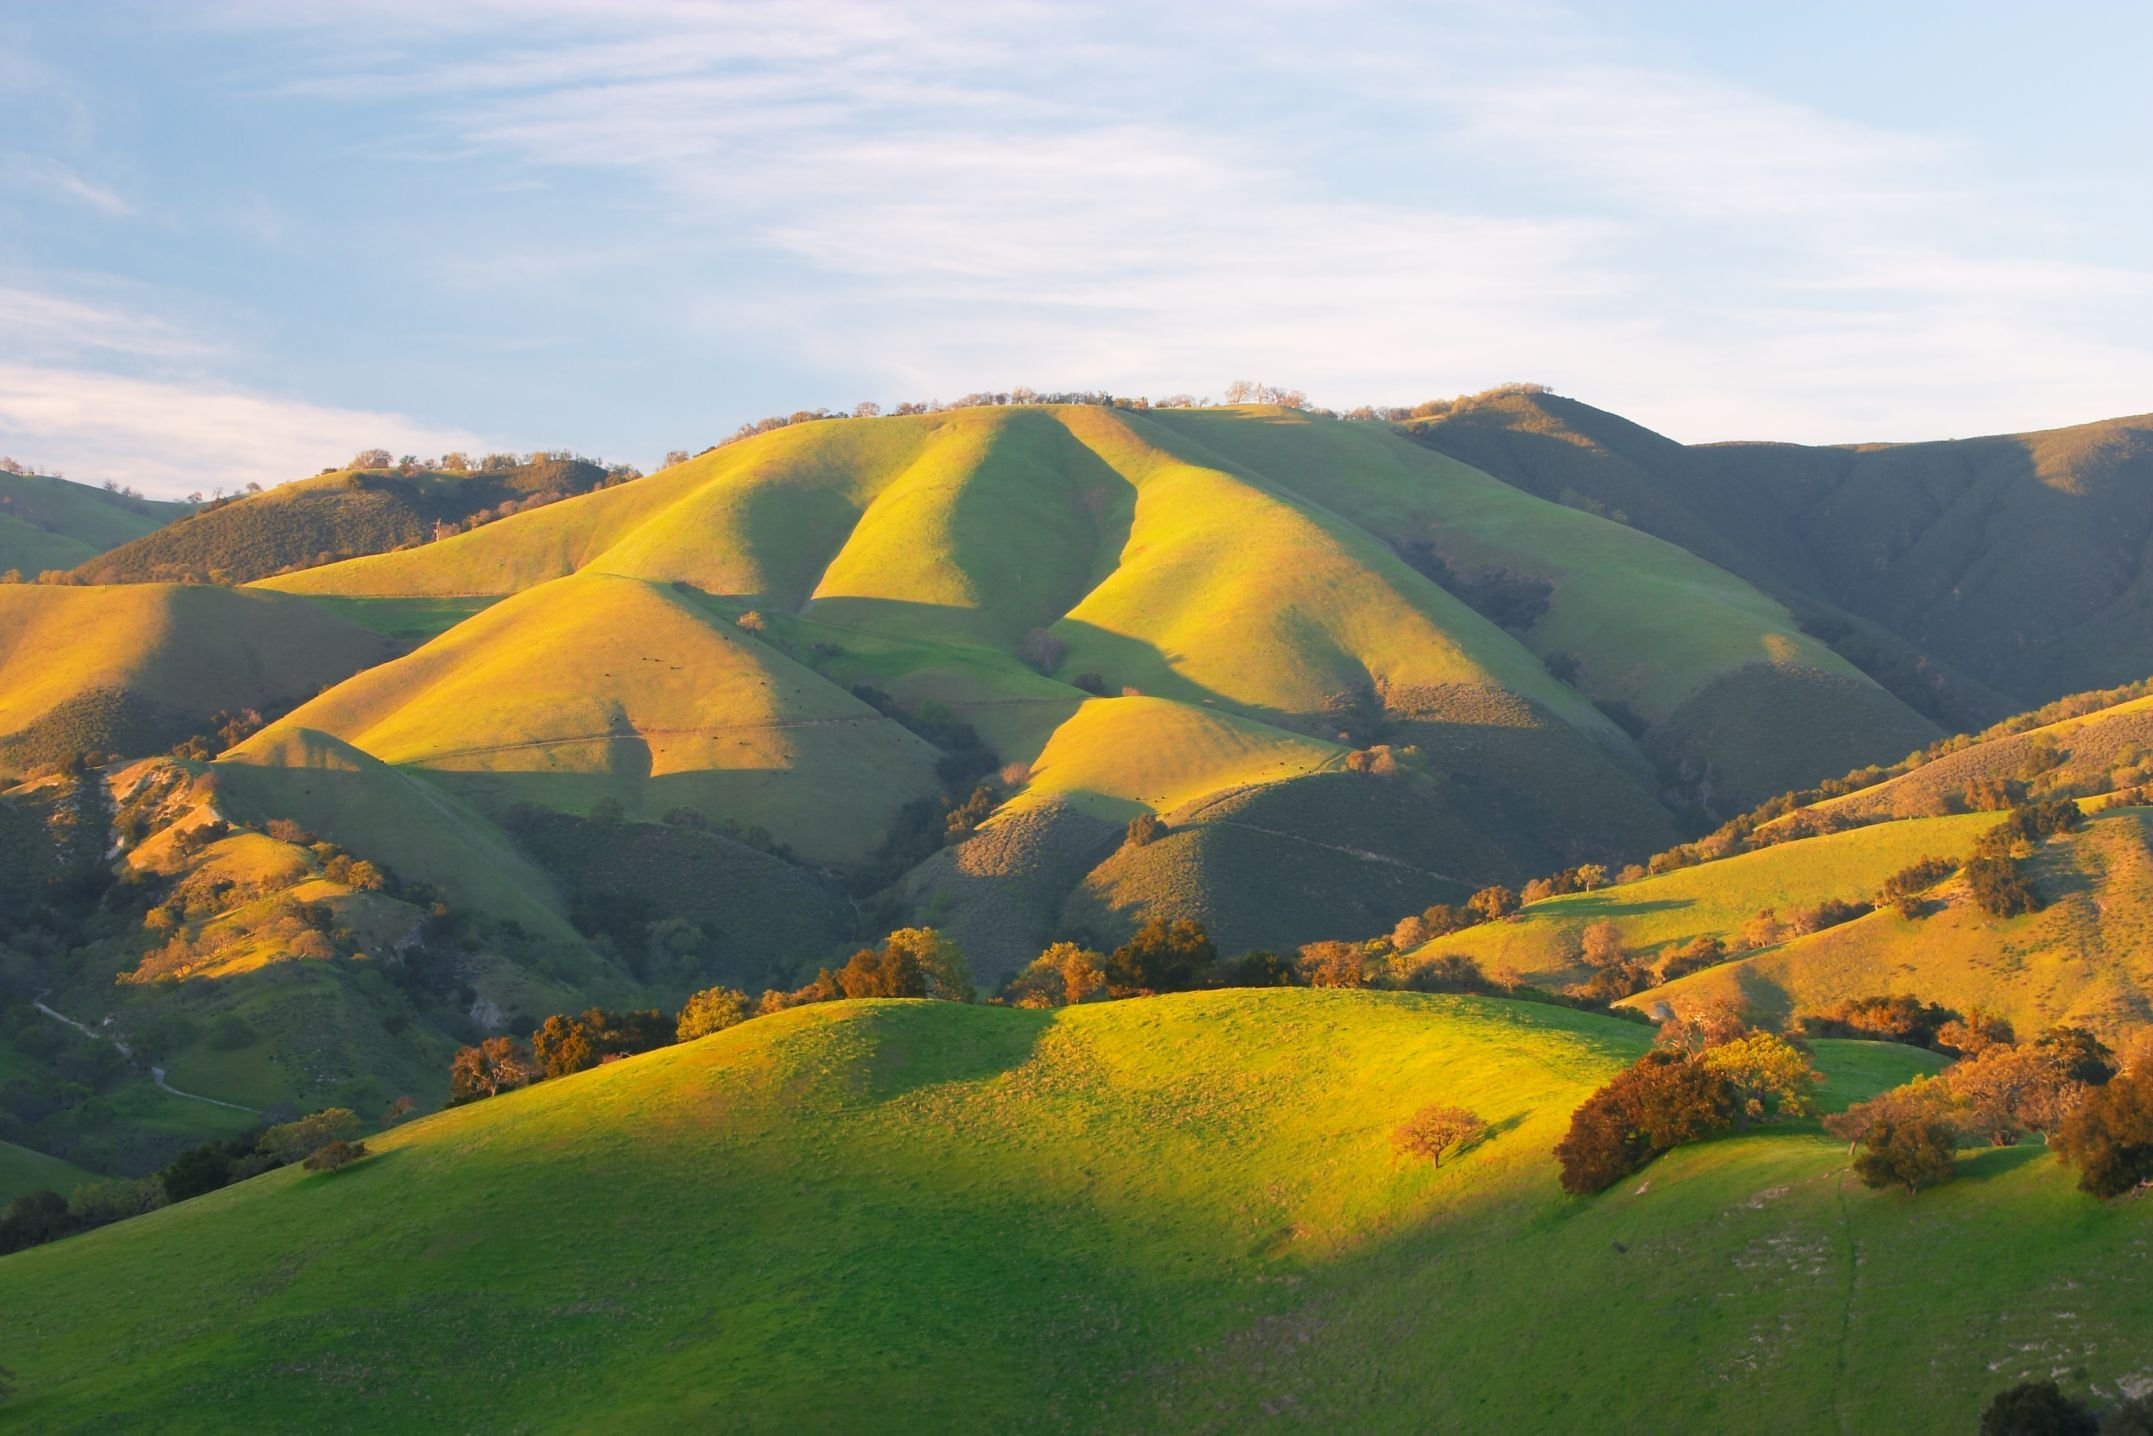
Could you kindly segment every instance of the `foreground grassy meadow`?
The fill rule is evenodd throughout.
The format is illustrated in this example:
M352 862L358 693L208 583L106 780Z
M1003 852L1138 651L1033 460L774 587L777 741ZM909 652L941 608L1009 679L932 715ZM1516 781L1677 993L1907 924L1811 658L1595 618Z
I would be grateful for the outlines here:
M1649 1029L1609 1018L1493 999L1303 990L1191 994L1044 1012L898 1001L811 1006L410 1124L370 1141L374 1157L333 1177L285 1169L137 1220L0 1260L15 1422L24 1430L235 1429L794 1429L844 1427L873 1410L878 1429L1184 1429L1963 1430L1998 1386L2062 1369L2109 1388L2149 1365L2153 1207L2092 1202L2037 1147L1984 1151L1961 1160L1962 1180L1913 1201L1853 1183L1842 1147L1808 1127L1765 1130L1681 1150L1598 1199L1563 1197L1549 1151L1578 1100L1647 1045ZM1430 1100L1474 1106L1495 1134L1436 1170L1394 1155L1390 1130ZM1856 1043L1819 1043L1829 1099L1841 1104L1934 1066L1928 1053Z

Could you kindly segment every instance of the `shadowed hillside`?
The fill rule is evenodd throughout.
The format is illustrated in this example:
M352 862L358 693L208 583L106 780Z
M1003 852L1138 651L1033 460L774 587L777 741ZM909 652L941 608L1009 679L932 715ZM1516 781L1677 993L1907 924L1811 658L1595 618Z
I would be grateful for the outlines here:
M28 581L47 571L65 571L101 553L137 539L192 512L192 504L151 500L57 478L0 471L0 573L15 571Z
M343 470L275 487L263 492L215 501L182 520L81 564L74 577L85 583L203 582L240 583L294 569L422 544L475 518L557 501L605 484L608 471L586 461L549 458L519 465L470 472Z
M1546 498L1627 521L1737 573L1795 607L1807 628L1954 727L1972 727L2062 694L2134 680L2153 670L2153 419L2125 418L2039 433L1924 443L1818 447L1762 443L1686 447L1588 405L1546 394L1508 393L1467 401L1409 426L1416 440Z

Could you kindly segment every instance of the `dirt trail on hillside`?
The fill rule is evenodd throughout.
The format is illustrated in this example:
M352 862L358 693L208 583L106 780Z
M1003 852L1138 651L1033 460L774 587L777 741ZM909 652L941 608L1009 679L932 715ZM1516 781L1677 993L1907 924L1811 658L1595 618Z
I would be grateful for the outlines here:
M154 1083L158 1088L171 1095L253 1115L260 1115L257 1109L179 1089L166 1082L164 1067L152 1066L147 1067ZM132 1048L115 1037L110 1038L45 1004L41 995L32 1001L35 1008L49 1017L73 1028L93 1041L109 1041L125 1056L132 1057Z

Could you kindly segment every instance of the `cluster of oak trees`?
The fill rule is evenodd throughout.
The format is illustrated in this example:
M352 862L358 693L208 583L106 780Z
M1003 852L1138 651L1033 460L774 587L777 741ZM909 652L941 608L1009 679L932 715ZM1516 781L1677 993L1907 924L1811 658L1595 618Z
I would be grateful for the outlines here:
M1825 1129L1847 1141L1856 1174L1870 1187L1901 1187L1911 1194L1954 1178L1960 1147L1976 1142L2001 1146L2035 1133L2080 1173L2079 1188L2102 1198L2120 1195L2153 1180L2153 1037L2144 1037L2121 1059L2086 1028L2058 1025L2026 1043L2017 1042L2007 1022L1981 1013L1966 1019L1910 998L1892 997L1841 1005L1843 1011L1880 1025L1843 1022L1839 1030L1880 1037L1887 1022L1906 1037L1921 1036L1960 1059L1936 1076L1924 1076L1822 1119ZM1669 1019L1653 1049L1581 1103L1556 1151L1564 1189L1578 1195L1601 1191L1675 1147L1747 1125L1815 1114L1815 1073L1800 1034L1780 1035L1752 1028L1732 1006Z
M2029 1043L2015 1043L2006 1025L1983 1044L1975 1033L1960 1034L1977 1045L1938 1076L1918 1078L1824 1120L1826 1129L1848 1141L1857 1174L1870 1186L1901 1186L1911 1194L1954 1178L1959 1148L1976 1143L2006 1147L2033 1133L2078 1171L2080 1189L2102 1198L2120 1195L2153 1178L2153 1041L2143 1040L2121 1059L2087 1029L2053 1026Z

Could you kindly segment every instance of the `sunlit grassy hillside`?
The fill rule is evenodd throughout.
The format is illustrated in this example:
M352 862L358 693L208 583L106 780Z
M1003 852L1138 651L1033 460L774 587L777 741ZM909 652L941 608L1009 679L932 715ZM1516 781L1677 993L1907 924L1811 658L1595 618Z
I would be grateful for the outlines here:
M1507 966L1536 981L1561 982L1589 974L1578 956L1584 929L1602 920L1617 925L1626 951L1654 959L1703 935L1731 939L1744 922L1765 908L1785 913L1831 900L1870 900L1888 876L1928 856L1962 861L1981 833L1997 823L1997 814L1981 813L1877 825L1779 845L1594 891L1550 898L1527 906L1506 921L1468 929L1433 941L1428 951L1470 954L1490 970Z
M0 585L0 744L25 762L47 761L66 752L153 753L198 730L216 713L286 706L379 661L388 652L384 639L309 602L274 594L185 586L60 587Z
M2027 863L2029 877L2044 906L2037 912L2003 920L1980 910L1959 880L1936 890L1941 910L1913 921L1887 909L1691 976L1632 1000L1640 1005L1739 996L1763 1019L1828 1009L1841 1000L1889 991L1910 993L1966 1012L1978 1007L2005 1016L2023 1033L2066 1021L2117 1037L2153 1021L2153 808L2117 808L2098 814L2082 832L2050 840ZM1920 824L1901 822L1859 831L1882 834ZM1967 824L1966 818L1928 822Z
M1273 990L1195 995L1041 1013L900 1002L811 1007L416 1123L368 1141L375 1156L335 1177L287 1169L121 1225L0 1260L18 1420L36 1429L368 1426L393 1429L814 1428L874 1418L886 1430L1012 1429L1678 1429L1963 1431L1993 1388L2066 1361L2100 1384L2140 1369L2153 1292L2137 1275L2152 1234L2144 1204L2094 1205L2036 1148L1980 1153L1959 1183L1911 1201L1852 1183L1842 1146L1810 1131L1768 1131L1683 1150L1599 1199L1562 1197L1548 1151L1576 1101L1645 1045L1643 1028L1555 1009L1480 999ZM1390 1129L1432 1100L1467 1103L1492 1122L1493 1139L1434 1170L1393 1154ZM1906 1050L1823 1044L1838 1101L1902 1079L1927 1059ZM1640 1382L1676 1352L1684 1379Z
M1787 789L1847 749L1851 737L1879 752L1908 751L1937 736L1937 729L1800 627L1787 609L1735 575L1662 540L1584 510L1542 500L1373 424L1327 424L1292 411L1164 411L1156 418L1194 452L1211 453L1353 520L1408 553L1431 554L1457 583L1505 583L1517 597L1512 625L1531 649L1589 696L1641 721L1645 746L1658 761L1706 783L1714 801L1730 809Z
M1083 405L968 409L885 420L806 422L716 449L648 478L526 512L442 541L263 580L426 635L440 604L500 599L409 655L331 691L288 720L447 786L500 822L520 803L580 814L617 801L631 819L681 812L766 832L812 862L926 864L907 888L931 913L988 941L984 971L1001 973L1042 933L1073 921L1105 940L1150 916L1207 916L1251 943L1283 945L1353 929L1526 872L1650 853L1678 835L1670 805L1730 806L1917 746L1935 730L1793 624L1785 609L1727 573L1624 526L1519 492L1382 428L1268 409L1140 413ZM966 857L887 847L908 803L960 803L984 780L997 807ZM1095 827L1165 814L1178 831L1153 849L1113 857ZM1494 580L1541 592L1543 611L1525 623L1486 598ZM949 756L950 722L971 725L993 764ZM1392 748L1375 778L1344 778L1349 749ZM1017 898L969 876L1014 871L1030 884Z

